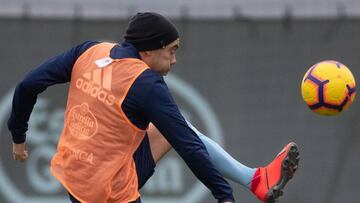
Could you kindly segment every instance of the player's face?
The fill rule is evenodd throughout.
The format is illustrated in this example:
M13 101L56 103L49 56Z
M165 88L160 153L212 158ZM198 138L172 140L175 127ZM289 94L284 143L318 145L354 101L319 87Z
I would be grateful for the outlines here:
M174 41L163 48L151 51L149 60L150 62L148 64L151 69L162 75L168 75L166 74L170 71L172 64L173 66L176 62L176 52L179 46L180 42L179 38Z

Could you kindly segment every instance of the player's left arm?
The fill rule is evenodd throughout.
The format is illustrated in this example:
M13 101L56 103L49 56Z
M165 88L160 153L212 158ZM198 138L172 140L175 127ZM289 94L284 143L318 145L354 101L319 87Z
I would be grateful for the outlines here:
M143 109L144 115L148 121L152 122L154 125L161 133L186 163L197 178L209 188L216 199L220 202L234 202L234 198L232 194L232 189L228 182L223 178L217 169L216 169L211 160L205 146L200 139L195 133L187 124L180 112L167 87L163 79L160 79L154 83L144 102Z
M56 84L69 82L71 77L72 67L79 56L89 47L98 42L92 41L87 41L59 55L49 59L38 67L27 74L22 81L18 83L15 89L12 104L12 109L10 117L8 121L8 128L11 132L13 143L13 159L20 161L24 161L28 158L28 154L25 148L26 133L28 128L28 121L39 94L45 90L50 86Z

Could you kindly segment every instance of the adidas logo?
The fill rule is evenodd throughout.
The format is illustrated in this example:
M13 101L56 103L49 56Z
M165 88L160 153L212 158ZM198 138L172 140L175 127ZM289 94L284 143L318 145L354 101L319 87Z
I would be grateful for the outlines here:
M96 98L100 101L110 106L114 105L116 100L116 98L111 92L112 69L112 68L113 67L109 66L108 67L99 69L96 69L89 73L84 73L80 79L79 77L76 81L76 87L92 97Z

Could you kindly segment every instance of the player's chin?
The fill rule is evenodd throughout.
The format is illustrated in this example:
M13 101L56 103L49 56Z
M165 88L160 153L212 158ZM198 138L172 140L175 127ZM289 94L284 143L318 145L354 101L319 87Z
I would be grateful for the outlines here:
M162 72L161 73L162 76L166 76L170 71L170 69L166 69L168 70L165 70Z

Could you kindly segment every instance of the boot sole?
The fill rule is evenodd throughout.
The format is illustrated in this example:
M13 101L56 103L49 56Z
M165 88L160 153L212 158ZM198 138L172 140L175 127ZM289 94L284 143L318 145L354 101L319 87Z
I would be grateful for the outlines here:
M268 203L271 203L278 202L278 198L283 195L283 191L282 190L290 179L292 178L297 169L299 162L300 159L298 146L294 143L290 143L289 149L285 158L282 163L282 166L280 179L277 184L270 188L268 194L267 192L267 197Z

